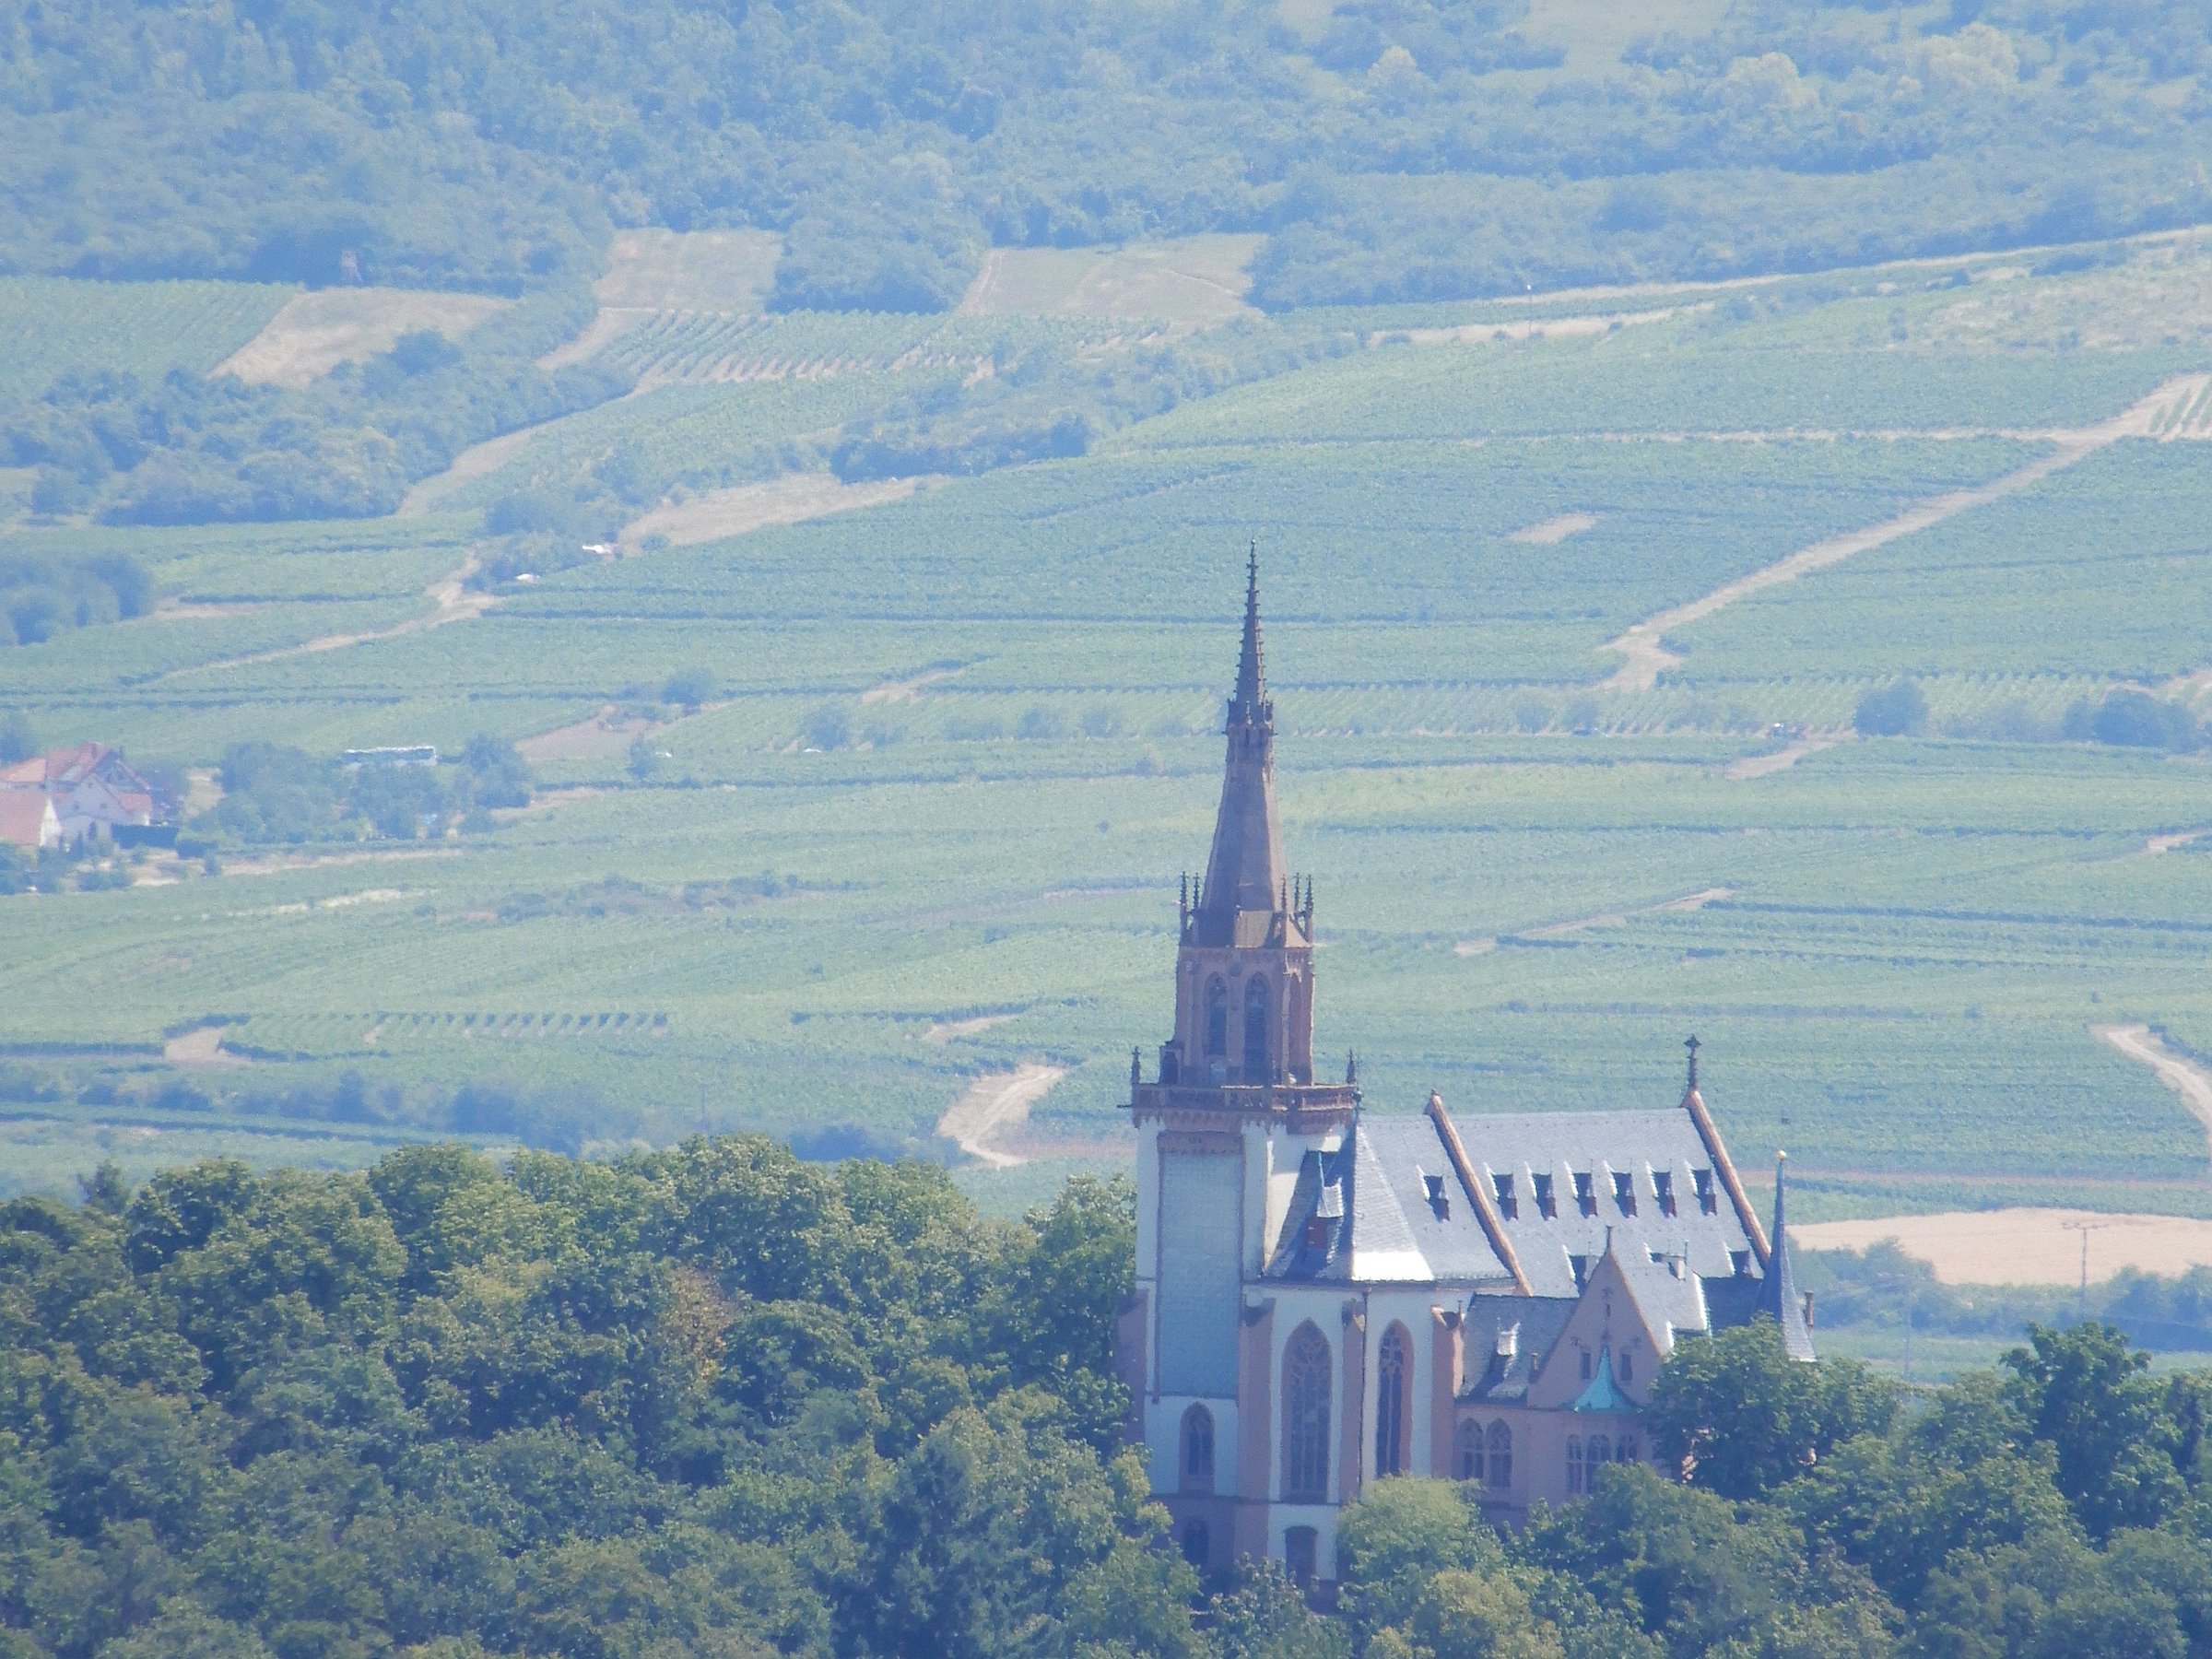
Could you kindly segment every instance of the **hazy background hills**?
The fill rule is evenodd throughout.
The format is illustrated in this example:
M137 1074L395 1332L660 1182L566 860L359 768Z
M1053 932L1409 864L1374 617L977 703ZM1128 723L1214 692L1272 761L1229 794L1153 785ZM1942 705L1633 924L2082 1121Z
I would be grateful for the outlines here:
M836 3L405 3L371 8L280 1L200 8L12 0L0 13L0 269L109 277L189 276L450 287L511 294L558 276L596 276L614 227L759 228L785 238L770 305L931 312L957 302L988 248L1069 246L1218 230L1265 234L1251 298L1261 307L1469 298L1581 283L1735 275L2108 236L2194 221L2206 206L2206 17L2187 0L1955 0L1948 6L1471 4L1400 0L1345 4Z

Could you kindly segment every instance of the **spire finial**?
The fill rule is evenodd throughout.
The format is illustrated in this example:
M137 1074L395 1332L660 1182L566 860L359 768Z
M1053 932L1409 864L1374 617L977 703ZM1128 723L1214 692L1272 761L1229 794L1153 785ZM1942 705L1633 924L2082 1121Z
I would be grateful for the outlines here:
M1686 1041L1684 1045L1688 1053L1687 1090L1695 1091L1698 1088L1698 1052L1702 1045L1694 1032Z
M1241 712L1255 719L1265 690L1257 580L1256 539L1253 540L1248 555L1247 591L1242 640L1234 700Z

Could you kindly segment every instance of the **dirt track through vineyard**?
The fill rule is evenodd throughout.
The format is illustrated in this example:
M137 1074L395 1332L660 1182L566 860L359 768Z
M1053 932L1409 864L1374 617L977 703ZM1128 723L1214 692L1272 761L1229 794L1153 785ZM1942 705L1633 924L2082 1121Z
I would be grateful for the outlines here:
M2052 433L2053 449L2025 465L1994 479L1925 500L1880 524L1824 539L1689 602L1647 618L1599 649L1621 656L1623 665L1603 685L1616 692L1645 691L1655 688L1660 674L1684 661L1664 642L1668 632L1699 621L1751 594L1847 560L1856 555L1932 527L1971 509L1994 502L2032 486L2123 438L2151 436L2198 399L2212 382L2212 375L2196 374L2170 380L2121 414L2095 427Z
M953 1141L972 1157L994 1169L1009 1169L1026 1161L1021 1156L1002 1149L999 1144L1023 1124L1030 1109L1065 1073L1065 1067L1025 1063L1009 1073L990 1074L976 1078L944 1113L937 1126L938 1133Z

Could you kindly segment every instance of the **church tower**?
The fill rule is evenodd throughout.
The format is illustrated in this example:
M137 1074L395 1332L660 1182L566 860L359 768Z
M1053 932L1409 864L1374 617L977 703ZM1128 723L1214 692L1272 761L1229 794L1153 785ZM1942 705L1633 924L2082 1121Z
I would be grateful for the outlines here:
M1138 1287L1121 1328L1123 1371L1137 1405L1132 1433L1147 1446L1155 1490L1168 1502L1185 1542L1204 1538L1203 1557L1265 1553L1271 1470L1265 1402L1250 1396L1274 1365L1267 1324L1252 1320L1246 1296L1279 1249L1302 1172L1311 1185L1316 1160L1341 1150L1359 1098L1356 1084L1314 1081L1313 887L1288 871L1272 776L1274 711L1265 683L1255 552L1248 567L1242 637L1235 683L1226 707L1224 774L1206 871L1181 891L1171 1035L1159 1046L1155 1081L1133 1055L1131 1108L1138 1139ZM1249 1417L1255 1433L1240 1437L1240 1421Z

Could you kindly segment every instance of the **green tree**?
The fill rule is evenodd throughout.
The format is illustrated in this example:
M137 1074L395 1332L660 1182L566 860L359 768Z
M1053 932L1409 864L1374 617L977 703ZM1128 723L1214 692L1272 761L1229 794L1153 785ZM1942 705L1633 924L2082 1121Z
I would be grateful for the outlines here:
M2089 1321L2065 1330L2035 1324L2029 1326L2030 1346L2010 1350L2003 1361L2014 1377L2013 1395L2036 1437L2055 1449L2055 1481L2093 1538L2101 1539L2119 1527L2153 1525L2181 1504L2186 1489L2173 1458L2182 1442L2179 1428L2167 1410L2168 1390L2147 1375L2148 1355L2130 1349L2124 1333L2102 1322Z
M1358 1642L1362 1648L1384 1627L1408 1625L1435 1575L1445 1571L1495 1570L1504 1559L1494 1535L1454 1485L1434 1479L1380 1479L1366 1488L1359 1501L1343 1511L1336 1537L1340 1606Z
M1765 1496L1804 1473L1837 1446L1861 1434L1885 1432L1897 1414L1896 1386L1853 1360L1796 1361L1787 1357L1778 1326L1764 1321L1677 1343L1653 1385L1648 1415L1655 1448L1664 1458L1681 1466L1690 1482L1735 1500Z
M1912 680L1900 680L1865 692L1857 704L1853 718L1854 728L1864 736L1918 735L1927 727L1928 709L1925 695Z

